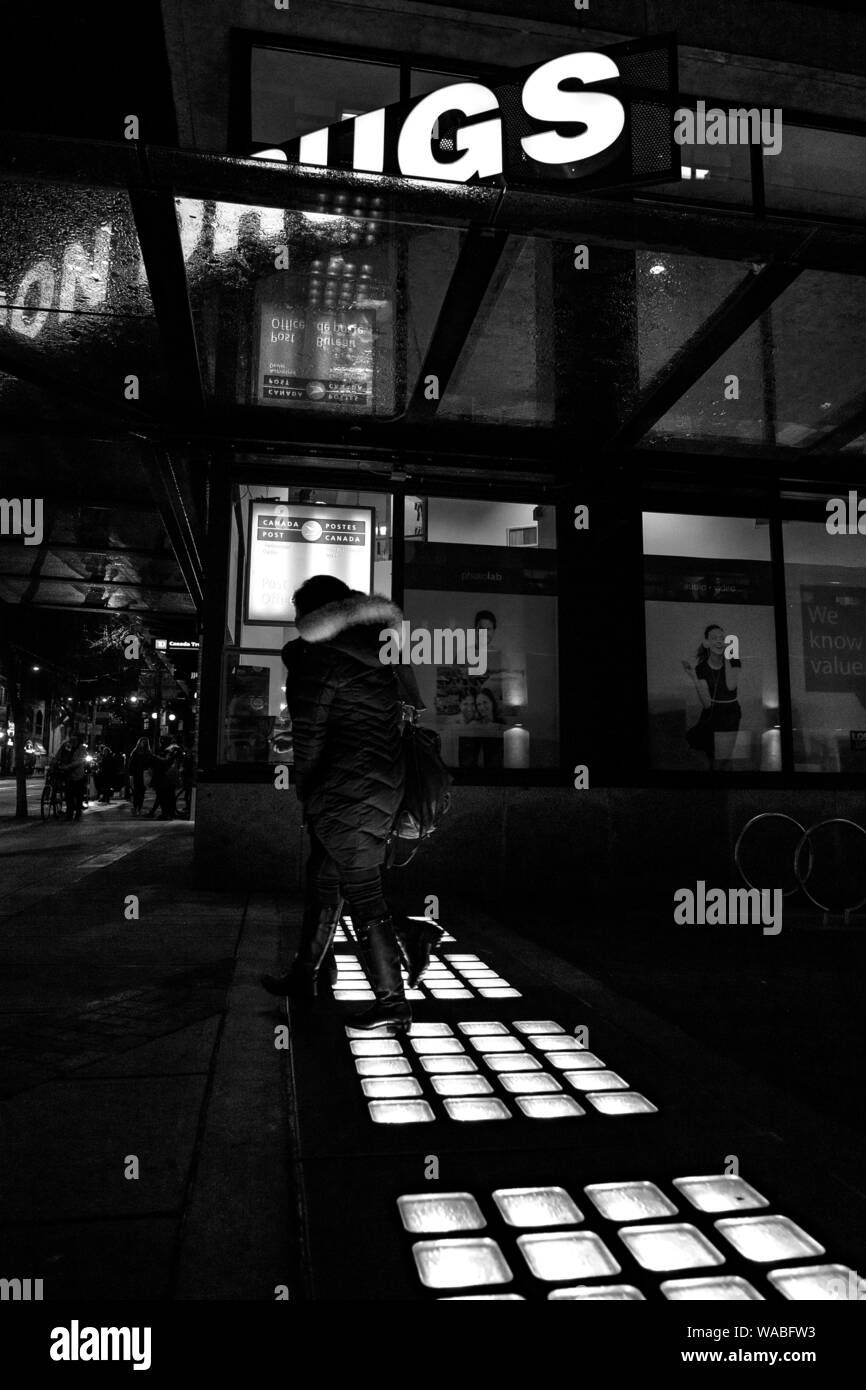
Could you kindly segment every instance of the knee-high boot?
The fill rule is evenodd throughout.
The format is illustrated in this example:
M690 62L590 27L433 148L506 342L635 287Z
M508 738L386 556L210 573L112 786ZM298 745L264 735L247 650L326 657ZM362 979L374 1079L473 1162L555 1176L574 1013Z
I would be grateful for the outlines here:
M411 1008L405 997L401 973L401 958L391 916L385 915L356 925L356 932L360 953L376 997L376 1004L349 1019L351 1026L362 1029L381 1029L395 1032L406 1031L411 1023Z
M315 998L319 991L321 970L328 970L327 960L329 953L333 959L332 943L341 918L342 905L319 907L312 931L302 939L299 951L287 974L281 977L261 976L261 985L272 994L297 998ZM336 962L334 957L333 972L336 976Z

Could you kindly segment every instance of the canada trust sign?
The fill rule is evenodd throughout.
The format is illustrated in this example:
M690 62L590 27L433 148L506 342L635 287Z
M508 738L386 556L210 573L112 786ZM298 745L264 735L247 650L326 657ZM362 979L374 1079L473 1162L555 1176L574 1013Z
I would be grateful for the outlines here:
M441 182L466 183L506 176L522 181L596 178L595 182L630 182L672 176L676 153L670 97L675 88L675 48L668 38L621 45L606 52L585 51L566 54L487 85L479 81L458 81L411 101L363 113L254 154L257 158L286 160L296 164ZM636 170L631 149L640 148L644 165ZM631 98L639 88L640 102Z

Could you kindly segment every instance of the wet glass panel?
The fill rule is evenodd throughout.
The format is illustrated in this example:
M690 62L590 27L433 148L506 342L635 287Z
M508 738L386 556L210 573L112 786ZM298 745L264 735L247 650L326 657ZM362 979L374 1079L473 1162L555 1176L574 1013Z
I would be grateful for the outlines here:
M429 1234L463 1230L480 1230L486 1226L486 1221L474 1197L466 1192L419 1194L398 1197L397 1203L404 1229L413 1234Z
M645 388L668 364L736 288L751 275L750 265L742 262L694 256L680 256L664 253L637 251L635 257L637 284L637 321L640 387Z
M467 1021L458 1023L458 1028L466 1035L471 1037L508 1034L508 1028L504 1023L492 1021Z
M670 441L686 440L697 452L705 445L712 448L722 440L732 448L772 443L772 422L767 419L763 362L764 346L759 323L754 323L650 429L642 442L645 446L662 447ZM730 379L736 376L736 389Z
M521 992L516 989L511 987L503 988L498 988L479 986L477 991L480 996L484 998L517 998L522 997Z
M362 1080L362 1088L364 1096L371 1099L392 1099L413 1097L423 1095L420 1083L413 1077L385 1077L383 1078L370 1078Z
M498 1189L493 1192L493 1198L507 1225L523 1228L581 1224L584 1216L564 1188L553 1186Z
M680 1178L673 1179L673 1184L695 1208L702 1211L716 1212L765 1207L769 1205L768 1201L741 1177L730 1174Z
M596 1110L605 1115L616 1116L632 1114L657 1113L657 1108L642 1094L632 1091L604 1092L586 1094L585 1098Z
M770 313L767 333L771 348L774 379L777 443L784 445L812 444L836 422L836 417L863 390L862 362L866 356L866 276L854 276L808 269L775 302Z
M368 1102L368 1108L373 1122L391 1125L431 1122L435 1119L434 1112L426 1100L383 1100Z
M452 1028L445 1022L421 1022L413 1021L410 1032L410 1037L441 1037L452 1036Z
M510 235L439 406L438 418L518 425L548 425L554 422L556 394L551 294L554 259L550 242Z
M537 1095L528 1094L516 1096L517 1106L528 1118L547 1120L565 1119L579 1117L586 1113L573 1097L565 1095Z
M382 199L367 192L336 192L319 194L315 206L278 208L177 198L176 205L205 387L212 399L312 416L393 416L404 409L428 346L457 258L463 233L455 229L405 225L385 220ZM279 248L287 248L289 269L273 269Z
M472 994L471 990L464 988L443 988L433 987L428 989L433 998L450 999L462 999L471 998Z
M661 1283L661 1292L669 1301L763 1301L763 1296L746 1280L737 1276L721 1276L712 1278L665 1281Z
M622 1227L617 1233L638 1263L647 1269L658 1271L677 1270L724 1263L724 1257L697 1228L687 1223L671 1223L666 1225Z
M809 1266L767 1272L767 1281L787 1299L809 1301L840 1300L862 1300L866 1294L866 1283L852 1268L838 1264Z
M488 1237L474 1240L440 1240L419 1242L413 1246L412 1251L422 1283L429 1288L454 1288L504 1284L512 1281L513 1275L497 1243Z
M586 1186L584 1190L601 1214L608 1220L625 1222L641 1220L647 1218L659 1218L677 1214L677 1208L652 1181L636 1181L620 1183L596 1184Z
M496 1120L511 1118L511 1112L502 1100L495 1097L474 1099L448 1099L443 1102L449 1117L460 1122L474 1122Z
M781 1216L762 1216L749 1218L724 1218L714 1222L716 1229L745 1259L761 1263L820 1255L825 1253L824 1247L788 1218Z
M768 209L820 214L843 218L866 219L866 141L862 136L833 131L794 126L785 122L783 143L778 154L763 160L765 199Z
M620 1272L620 1265L599 1237L590 1232L564 1233L548 1233L519 1236L517 1243L531 1272L538 1278L547 1281L588 1278L614 1275Z

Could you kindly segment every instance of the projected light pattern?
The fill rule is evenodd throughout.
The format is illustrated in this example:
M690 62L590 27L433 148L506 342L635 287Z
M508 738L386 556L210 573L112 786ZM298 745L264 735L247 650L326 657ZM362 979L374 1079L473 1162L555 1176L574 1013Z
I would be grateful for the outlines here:
M764 1280L713 1243L722 1222L701 1214L706 1230L677 1218L678 1179L671 1179L668 1192L652 1180L637 1178L612 1182L590 1182L582 1188L591 1205L584 1210L565 1186L548 1185L497 1188L481 1196L468 1192L424 1193L397 1199L402 1226L411 1235L433 1235L470 1228L459 1223L473 1221L475 1230L485 1230L518 1284L514 1296L562 1300L630 1301L764 1301L778 1299L853 1299L866 1290L866 1285L853 1270L842 1264L810 1264L767 1272ZM784 1216L732 1219L728 1224L742 1228L772 1222L774 1241L781 1231L823 1253L821 1247ZM483 1297L463 1283L461 1297ZM470 1278L471 1271L461 1270L459 1279ZM601 1220L605 1229L590 1229ZM418 1215L408 1216L418 1202Z

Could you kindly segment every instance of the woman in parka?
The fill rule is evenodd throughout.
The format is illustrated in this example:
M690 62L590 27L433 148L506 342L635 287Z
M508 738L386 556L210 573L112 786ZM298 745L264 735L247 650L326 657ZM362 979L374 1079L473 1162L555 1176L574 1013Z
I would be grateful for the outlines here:
M400 627L402 613L388 598L354 592L334 576L315 576L293 595L299 639L285 645L282 656L287 668L286 698L292 723L295 783L310 838L308 881L314 891L313 912L306 911L299 953L288 975L261 981L272 994L315 995L320 970L330 950L346 897L363 961L376 996L376 1004L352 1020L353 1026L401 1031L409 1026L412 1014L401 983L401 945L413 984L430 958L430 934L413 924L398 937L383 892L381 875L389 837L402 802L405 775L402 748L402 702L422 703L409 671L381 661L382 629Z

